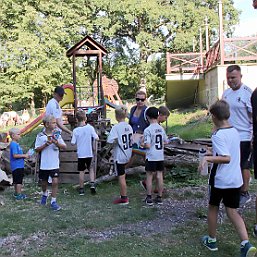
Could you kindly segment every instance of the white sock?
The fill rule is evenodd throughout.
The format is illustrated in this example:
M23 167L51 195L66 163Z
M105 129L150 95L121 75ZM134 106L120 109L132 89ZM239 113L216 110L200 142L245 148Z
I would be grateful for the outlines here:
M51 200L51 204L54 202L56 202L56 198L53 198L52 196Z
M44 191L46 192L42 192L42 195L48 197L48 191Z
M245 244L246 244L250 241L248 240L244 240L241 242L241 246L245 246Z
M212 241L216 242L216 238L217 237L213 238L209 236L208 240L209 239L211 241Z

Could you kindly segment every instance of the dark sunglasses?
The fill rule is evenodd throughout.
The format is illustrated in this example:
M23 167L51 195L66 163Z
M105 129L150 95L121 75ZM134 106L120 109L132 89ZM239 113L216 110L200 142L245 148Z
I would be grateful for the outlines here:
M144 102L145 100L146 99L136 98L135 97L136 101L140 101Z

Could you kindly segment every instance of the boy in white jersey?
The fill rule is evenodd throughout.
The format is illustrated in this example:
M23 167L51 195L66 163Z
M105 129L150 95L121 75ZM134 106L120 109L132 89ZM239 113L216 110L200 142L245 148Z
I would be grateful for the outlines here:
M169 118L170 114L170 113L169 109L165 106L161 106L157 109L159 110L158 123L161 124L165 122L167 123L167 119ZM146 190L147 190L146 181L146 179L145 179L141 181L140 182L141 186ZM157 183L155 186L154 192L153 190L154 193L158 193ZM153 176L153 181L156 181L156 172Z
M57 139L53 134L57 127L57 125L55 117L51 115L46 115L43 120L43 123L45 127L44 131L39 133L36 138L35 147L35 151L41 154L40 160L40 164L39 177L42 181L42 188L43 194L41 200L41 205L46 205L48 194L47 190L48 182L48 177L51 176L52 180L52 191L51 208L55 211L62 209L57 203L56 199L58 188L59 166L59 149L65 149L66 145L60 134Z
M71 144L77 145L78 166L79 176L79 194L84 196L84 180L85 170L87 169L89 170L90 184L90 190L92 194L96 194L95 179L95 173L94 169L91 164L93 156L93 146L99 138L94 128L90 124L86 124L87 119L84 111L78 111L76 115L78 122L78 127L73 130L73 134Z
M120 198L118 198L112 203L116 204L125 205L129 203L129 199L127 195L126 177L125 168L126 165L129 161L131 157L132 153L132 144L131 140L133 132L132 127L124 120L127 116L127 108L124 106L118 106L115 110L115 116L118 124L114 125L111 130L107 140L107 143L113 144L114 147L113 152L114 164L114 168L119 178L120 190Z
M163 181L164 161L164 144L168 142L166 134L162 126L161 127L158 123L159 110L155 107L149 107L146 111L146 116L150 124L144 131L144 141L142 147L146 148L146 160L145 164L146 176L147 196L145 200L145 203L150 206L153 205L152 196L152 185L153 175L156 171L157 186L158 190L158 194L155 200L157 204L162 204Z
M219 206L222 201L225 206L227 215L234 226L241 240L241 245L240 249L241 253L241 257L248 257L255 256L256 248L251 245L249 241L247 231L243 220L237 211L240 199L240 189L243 183L243 181L240 166L240 138L236 129L229 124L228 119L230 115L229 104L223 100L219 100L210 107L210 112L212 115L212 119L215 126L215 130L212 135L212 145L213 155L204 157L199 166L199 171L209 162L213 163L209 179L209 195L208 218L208 235L203 237L202 240L203 245L212 251L217 251L218 249L216 245L216 235L217 219L219 210Z
M230 109L230 114L229 123L239 132L240 140L241 162L240 160L241 169L243 180L243 185L241 189L240 203L240 207L242 207L247 203L251 201L251 198L248 192L250 177L250 169L252 166L251 150L252 130L252 111L251 98L252 90L241 82L242 77L241 68L237 65L231 65L227 67L227 82L230 88L224 91L222 98L228 102Z

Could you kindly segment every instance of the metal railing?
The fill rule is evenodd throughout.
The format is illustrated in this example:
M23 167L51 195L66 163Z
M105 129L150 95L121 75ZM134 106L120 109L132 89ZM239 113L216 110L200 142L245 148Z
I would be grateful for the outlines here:
M225 38L221 44L221 40L217 41L207 52L197 53L193 52L189 53L181 53L175 54L167 53L166 56L167 65L166 70L167 74L178 73L192 73L196 74L203 73L210 68L220 64L228 63L243 62L256 62L257 58L257 37L239 37L237 38ZM224 45L224 47L221 52L221 45Z

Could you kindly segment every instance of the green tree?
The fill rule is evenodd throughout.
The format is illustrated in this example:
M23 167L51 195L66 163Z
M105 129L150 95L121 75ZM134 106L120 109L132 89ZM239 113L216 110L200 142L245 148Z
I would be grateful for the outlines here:
M141 78L145 78L149 94L154 94L158 97L165 93L165 65L164 55L166 51L175 52L193 51L193 38L199 39L199 27L203 25L206 15L209 20L210 31L213 36L217 36L218 20L218 0L191 1L181 0L132 0L128 1L120 0L108 0L104 1L88 0L43 0L39 1L33 0L1 0L0 5L0 89L1 98L0 109L10 103L15 103L22 107L27 107L36 103L36 107L42 107L51 95L54 86L72 81L71 62L65 55L67 50L85 36L89 35L108 49L109 55L105 58L104 71L108 76L118 80L122 98L133 97ZM78 63L78 69L79 83L91 85L95 77L95 61L81 59ZM225 31L231 35L231 26L238 21L238 13L233 6L233 0L224 0L224 17ZM199 50L198 44L195 50Z

